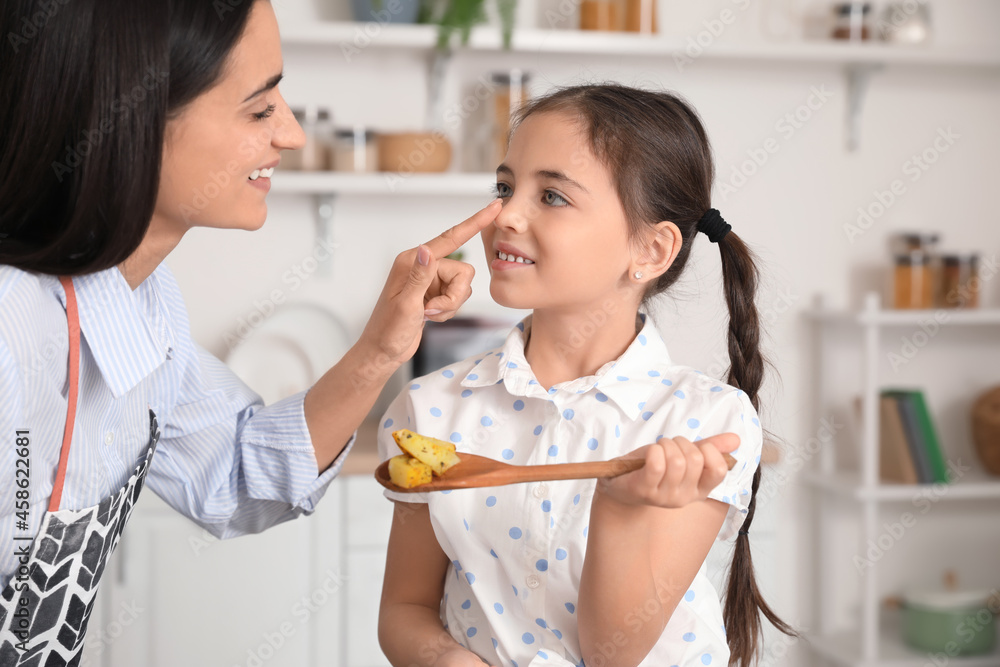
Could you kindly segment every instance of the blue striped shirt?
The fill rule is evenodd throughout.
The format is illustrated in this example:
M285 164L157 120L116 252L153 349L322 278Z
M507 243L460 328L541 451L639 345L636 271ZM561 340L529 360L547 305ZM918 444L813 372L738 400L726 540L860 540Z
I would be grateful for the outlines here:
M326 471L319 473L303 410L305 391L268 406L223 363L192 341L186 308L174 276L163 263L133 292L117 267L74 278L81 326L79 402L60 509L79 509L95 505L125 484L149 443L149 408L155 413L162 433L145 484L168 504L220 538L258 532L270 526L312 512L353 445L354 438ZM64 292L57 277L0 266L0 588L6 586L16 565L14 536L36 535L50 498L58 464L67 408L68 374L68 342ZM30 507L26 531L15 511L16 433L28 430L30 458Z

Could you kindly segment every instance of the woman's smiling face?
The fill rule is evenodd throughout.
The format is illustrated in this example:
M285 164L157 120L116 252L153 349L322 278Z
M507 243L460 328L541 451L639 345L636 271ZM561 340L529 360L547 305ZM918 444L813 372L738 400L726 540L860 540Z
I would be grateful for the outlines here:
M181 232L192 226L257 229L264 223L267 211L265 197L270 186L269 172L278 164L280 150L302 148L305 136L277 88L283 65L277 24L271 3L265 0L255 0L244 33L230 54L220 79L212 88L195 99L167 124L160 184L155 211L169 226Z
M546 112L527 116L513 134L504 163L497 170L497 194L504 199L504 206L493 225L483 229L482 236L491 271L491 295L497 303L512 308L581 310L601 305L609 298L622 299L624 290L635 291L628 281L631 257L626 218L615 185L605 166L594 156L580 122L568 114Z

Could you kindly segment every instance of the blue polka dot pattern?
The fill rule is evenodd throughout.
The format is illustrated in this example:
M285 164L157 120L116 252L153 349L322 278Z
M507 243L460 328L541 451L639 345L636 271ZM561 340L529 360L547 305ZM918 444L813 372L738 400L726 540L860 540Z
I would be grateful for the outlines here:
M498 643L497 639L493 638L492 637L492 642L494 649L498 648Z
M539 626L544 629L548 628L547 627L547 624L545 620L541 618L537 618L535 622Z
M666 386L670 386L673 384L671 380L667 379L663 379L660 383Z
M695 641L696 637L695 633L689 632L683 635L682 639L686 642L691 642Z
M470 572L466 572L465 576L467 580L467 581L470 585L474 583L475 581L475 576L474 574Z
M566 550L562 548L558 548L556 551L556 556L557 560L564 560L567 558L568 554Z
M523 534L521 528L514 526L509 531L509 536L513 539L519 539Z
M712 656L711 655L706 653L701 656L701 661L703 665L707 665L711 664L712 660Z
M514 457L514 453L513 450L509 449L505 449L501 452L501 456L506 460L510 460Z
M497 501L497 500L496 496L492 496L492 495L487 498L485 502L487 507L492 507L496 505Z
M537 425L539 426L536 426L533 432L536 436L540 435L543 429L542 425Z
M514 410L519 411L523 410L525 406L524 401L519 399L514 402L513 406Z
M479 378L478 374L472 373L467 376L468 379L474 381L474 380L478 380Z
M480 422L483 426L488 427L492 425L493 421L489 416L485 416L481 418Z
M608 396L603 393L599 392L595 395L596 400L600 402L607 402L608 400Z
M443 376L447 378L452 378L454 377L454 373L451 369L447 369L442 372Z
M394 423L393 419L389 418L384 422L383 427L384 428L390 428L393 424Z
M504 608L503 610L503 606L499 603L495 603L494 606L495 611L499 614L503 614Z
M474 637L477 633L477 628L475 627L470 627L466 632L466 633L469 638Z
M493 549L491 549L490 552L491 556L496 559L499 559L499 557Z
M655 370L651 370L647 372L650 377L658 377L660 376L660 372Z
M547 571L548 567L548 561L545 559L539 559L535 565L537 570L541 572Z
M517 368L517 364L514 362L508 362L507 364L507 368L510 369L515 369Z
M534 643L535 639L533 635L530 633L525 632L522 636L522 640L524 643L529 645Z
M621 437L621 432L620 425L616 425L615 429L615 433L616 437Z
M695 599L695 594L693 590L689 590L684 594L684 599L689 602L693 601L694 597Z
M646 411L641 414L643 420L647 421L652 417L654 413L651 411Z
M576 494L573 499L573 504L575 505L579 504L581 498L581 494Z
M720 392L722 391L722 387L717 385L718 386L713 386L710 391L713 392Z
M543 512L550 512L551 510L552 505L551 500L545 499L547 500L543 500L541 504L541 508Z
M685 394L684 392L680 390L676 390L673 395L673 396L678 398L683 399L685 398Z
M549 656L548 655L548 654L541 650L539 650L538 652L537 650L537 655L542 658L547 660Z
M617 376L617 378L616 379L621 382L625 382L630 380L629 379L627 376Z
M690 428L694 429L699 427L700 426L700 422L698 419L694 418L689 418L687 421L687 426Z
M574 410L570 409L565 409L562 414L563 418L567 420L571 420L573 419L575 414Z
M760 426L760 423L758 418L757 417L753 417L751 420L754 425L756 426Z
M638 337L637 337L641 345L645 346L647 344L647 340L644 334L639 334Z
M472 607L471 606L471 601L470 599L466 599L461 605L461 609L467 610Z
M463 523L466 530L467 531L471 530L467 520L463 519Z
M553 634L558 638L556 639L562 639L562 632L557 629L552 629Z
M557 445L551 445L548 450L548 456L553 457L557 456L559 450Z
M451 432L450 438L451 442L456 443L457 443L461 442L462 438L461 434L457 432L453 432L452 434Z
M466 389L461 392L461 397L466 398L470 397L473 393L471 389Z
M441 408L433 407L430 410L430 414L435 417L440 417L442 414Z
M421 387L422 386L416 383L414 383L410 385L410 390L411 390L415 391L420 389Z
M571 614L575 613L575 604L570 602L566 602L565 606L568 612Z
M599 444L597 439L595 438L590 438L587 443L587 445L588 449L592 450L596 450L598 448Z

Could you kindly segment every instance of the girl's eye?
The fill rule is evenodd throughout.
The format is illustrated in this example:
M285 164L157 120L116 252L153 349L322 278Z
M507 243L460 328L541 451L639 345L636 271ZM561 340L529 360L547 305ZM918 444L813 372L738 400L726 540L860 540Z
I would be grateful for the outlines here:
M543 199L547 205L554 206L565 206L569 204L562 196L550 190L546 190L543 195Z
M252 115L256 120L261 121L272 116L276 109L276 105L270 104L261 112L253 113Z
M512 189L508 184L498 182L494 186L493 191L496 196L502 198L509 198L512 194Z

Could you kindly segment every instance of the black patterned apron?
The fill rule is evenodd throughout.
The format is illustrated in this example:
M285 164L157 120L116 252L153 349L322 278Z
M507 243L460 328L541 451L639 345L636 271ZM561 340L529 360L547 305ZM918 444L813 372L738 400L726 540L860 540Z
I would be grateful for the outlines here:
M94 605L99 582L142 488L159 436L155 414L150 409L150 439L144 454L124 487L95 506L78 510L59 510L75 417L79 379L79 345L80 331L75 292L70 278L60 277L66 294L70 346L68 411L59 465L48 511L44 516L37 536L14 547L19 556L19 564L8 585L0 594L0 667L58 667L79 665L88 621Z

